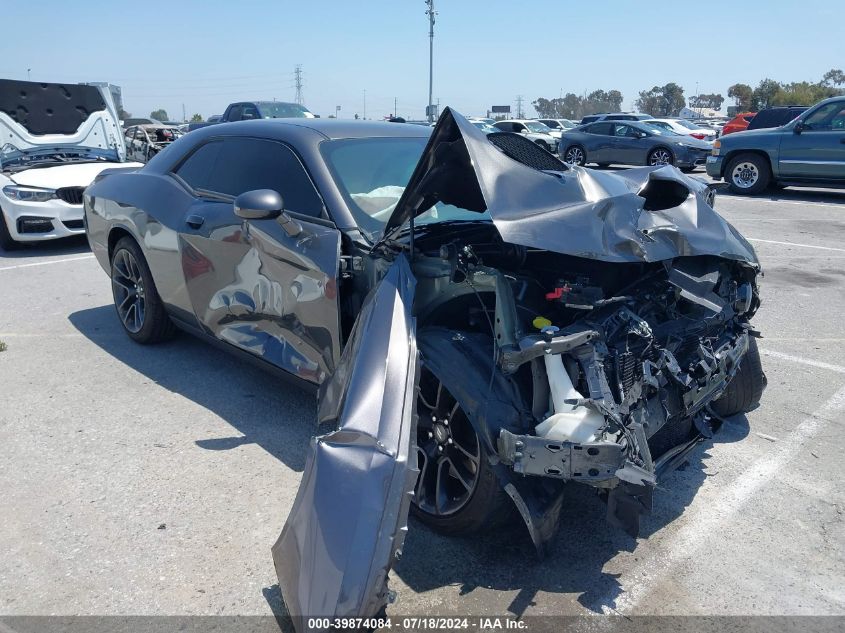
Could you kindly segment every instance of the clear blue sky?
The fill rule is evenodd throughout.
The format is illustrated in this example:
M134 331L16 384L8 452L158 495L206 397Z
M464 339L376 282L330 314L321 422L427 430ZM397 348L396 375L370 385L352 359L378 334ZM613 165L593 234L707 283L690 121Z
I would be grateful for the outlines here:
M423 119L428 87L428 29L424 0L241 0L237 2L183 0L132 2L92 0L31 0L3 3L4 36L0 41L0 77L25 79L30 67L32 81L108 81L122 86L125 109L141 117L162 106L172 118L181 118L183 102L188 113L219 114L230 101L252 99L294 100L294 66L303 64L305 105L325 117L340 105L342 118L363 115L365 89L367 118L379 118L392 112L396 96L400 115ZM492 104L513 104L519 94L525 96L527 113L533 116L532 99L600 88L620 90L629 109L640 90L674 81L683 86L687 97L698 91L726 93L728 86L739 81L755 86L765 76L781 81L818 80L830 67L845 67L845 10L841 0L781 1L777 0L660 2L533 0L436 0L434 97L468 115L482 115Z

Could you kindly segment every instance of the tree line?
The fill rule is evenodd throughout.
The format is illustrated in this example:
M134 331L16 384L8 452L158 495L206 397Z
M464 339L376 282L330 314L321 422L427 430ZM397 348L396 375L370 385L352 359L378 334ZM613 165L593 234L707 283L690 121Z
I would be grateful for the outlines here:
M811 105L826 98L845 94L845 72L839 69L831 69L817 82L808 81L785 83L766 78L761 81L756 88L740 82L729 87L727 94L739 111L754 111L780 105ZM568 93L562 97L550 99L540 97L531 103L541 118L562 118L579 120L584 116L600 112L610 112L622 110L623 94L617 90L596 90L589 94L579 95ZM634 105L637 111L657 116L675 116L684 107L720 110L726 98L720 93L703 93L685 98L683 87L671 81L663 86L655 86L648 90L640 91Z

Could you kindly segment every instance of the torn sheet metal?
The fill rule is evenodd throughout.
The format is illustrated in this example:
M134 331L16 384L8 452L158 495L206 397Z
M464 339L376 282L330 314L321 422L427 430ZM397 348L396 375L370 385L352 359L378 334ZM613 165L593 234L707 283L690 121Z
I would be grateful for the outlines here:
M416 384L418 372L415 325L411 310L416 281L405 257L398 257L374 291L368 297L335 373L322 392L324 420L334 412L336 431L313 439L300 487L285 526L272 551L282 596L298 632L308 631L308 617L366 617L376 615L388 602L387 575L394 561L399 558L407 526L407 516L416 477Z
M552 173L531 168L507 156L487 139L486 135L453 110L447 108L441 116L421 158L383 233L385 239L393 236L414 216L423 213L438 201L472 211L488 212L505 242L576 256L612 262L663 261L681 256L710 255L757 264L757 257L752 246L706 202L712 194L703 182L686 176L672 166L637 168L615 173L602 172L575 167ZM672 201L671 185L662 187L652 184L664 181L680 185L690 193L668 208L661 202Z

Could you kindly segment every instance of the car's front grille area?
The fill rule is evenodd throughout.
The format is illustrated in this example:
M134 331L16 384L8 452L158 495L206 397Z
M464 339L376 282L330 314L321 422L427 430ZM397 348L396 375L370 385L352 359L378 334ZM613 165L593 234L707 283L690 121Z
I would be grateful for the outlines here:
M78 205L82 204L83 198L84 187L64 187L56 190L56 196L60 199L70 204Z
M84 229L84 222L81 218L77 220L63 220L62 222L65 227L69 229L75 230Z

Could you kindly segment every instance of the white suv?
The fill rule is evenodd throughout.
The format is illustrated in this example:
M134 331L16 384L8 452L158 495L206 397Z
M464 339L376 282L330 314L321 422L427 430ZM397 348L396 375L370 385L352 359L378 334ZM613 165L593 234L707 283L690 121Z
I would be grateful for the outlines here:
M559 131L556 136L554 131L544 124L535 120L516 119L510 120L497 121L494 126L503 131L517 133L526 137L550 152L555 153L558 147L560 136Z

